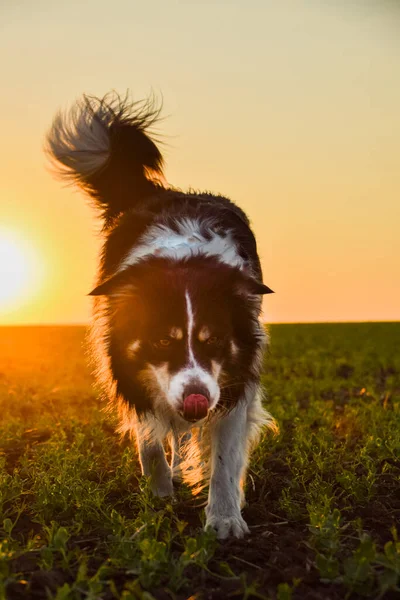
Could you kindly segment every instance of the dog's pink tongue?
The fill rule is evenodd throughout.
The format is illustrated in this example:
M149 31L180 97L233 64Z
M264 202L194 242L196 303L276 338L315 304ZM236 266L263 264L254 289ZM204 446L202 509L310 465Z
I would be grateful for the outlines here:
M200 394L191 394L185 398L183 406L183 410L184 418L190 421L195 421L203 418L207 416L208 411L209 403L208 399L204 396Z

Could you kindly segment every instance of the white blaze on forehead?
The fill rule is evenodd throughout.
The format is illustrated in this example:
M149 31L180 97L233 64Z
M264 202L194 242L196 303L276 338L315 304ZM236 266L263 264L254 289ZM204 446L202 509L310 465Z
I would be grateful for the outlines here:
M161 396L165 399L171 407L177 411L181 411L183 406L184 399L184 395L191 386L201 386L205 391L208 397L210 409L214 408L218 403L220 396L220 388L218 382L221 370L221 365L215 361L212 361L211 369L211 373L198 364L194 354L192 345L195 326L195 316L192 303L189 292L186 290L185 294L187 321L188 359L187 364L182 367L182 369L173 375L169 372L169 366L168 361L157 366L148 364L146 373L144 374L143 381L149 390L156 395L156 401L159 402ZM178 336L183 336L183 330L174 326L170 333L172 337L176 336L176 339L182 339ZM156 384L156 390L153 389L153 380ZM148 377L147 373L151 373L151 378Z
M192 345L195 325L195 317L189 292L186 290L185 294L187 318L188 352L188 364L171 378L168 384L167 398L171 405L180 410L182 405L185 388L191 385L200 384L207 390L210 402L210 408L214 408L219 399L220 391L217 381L220 369L213 361L212 374L209 373L198 364L195 358ZM160 373L157 380L161 383Z
M166 225L160 224L151 226L141 238L138 244L130 250L123 260L118 270L122 270L146 257L155 256L170 258L177 260L194 256L215 256L223 263L243 269L246 263L239 254L237 246L230 230L226 231L222 234L212 229L214 224L194 219L184 218L175 221L176 228L172 229ZM207 232L207 238L203 233L205 228Z
M194 318L193 309L189 293L186 290L185 294L187 314L187 319L188 341L188 346L189 358L192 365L196 365L196 363L193 352L192 346L192 342L194 326Z

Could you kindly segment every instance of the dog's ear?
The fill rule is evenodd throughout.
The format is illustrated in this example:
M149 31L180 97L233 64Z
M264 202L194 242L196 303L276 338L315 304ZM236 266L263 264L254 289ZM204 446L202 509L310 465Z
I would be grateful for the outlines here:
M91 296L117 296L122 294L133 293L135 287L133 283L132 279L126 271L123 271L107 279L94 288L88 295Z
M274 293L273 290L261 282L258 281L252 277L242 274L241 275L236 285L237 292L240 294L251 295L262 295L267 294Z

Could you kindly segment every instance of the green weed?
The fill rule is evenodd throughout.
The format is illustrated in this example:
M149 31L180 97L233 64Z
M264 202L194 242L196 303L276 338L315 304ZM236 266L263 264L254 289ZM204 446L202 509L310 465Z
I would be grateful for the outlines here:
M279 436L264 435L252 458L247 481L245 516L253 535L219 544L213 535L202 531L204 498L193 499L183 487L172 500L161 501L152 498L147 482L141 478L134 445L127 439L121 441L114 432L115 417L104 412L85 361L83 349L85 330L76 327L0 328L0 600L37 598L63 600L186 600L252 598L264 600L300 600L311 594L315 599L382 598L400 592L400 544L395 526L400 514L400 324L283 325L270 327L271 347L266 356L263 383L268 394L267 407L280 423Z

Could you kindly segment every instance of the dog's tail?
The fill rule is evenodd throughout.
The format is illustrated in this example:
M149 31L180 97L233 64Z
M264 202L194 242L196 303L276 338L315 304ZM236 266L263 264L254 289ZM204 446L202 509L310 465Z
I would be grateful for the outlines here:
M69 112L59 112L56 116L46 139L45 149L61 177L78 185L94 199L96 207L101 211L106 228L117 215L131 208L163 187L163 158L155 143L148 135L149 129L159 117L160 109L153 96L146 100L139 102L131 102L128 95L124 98L113 92L101 99L84 95L72 108Z

